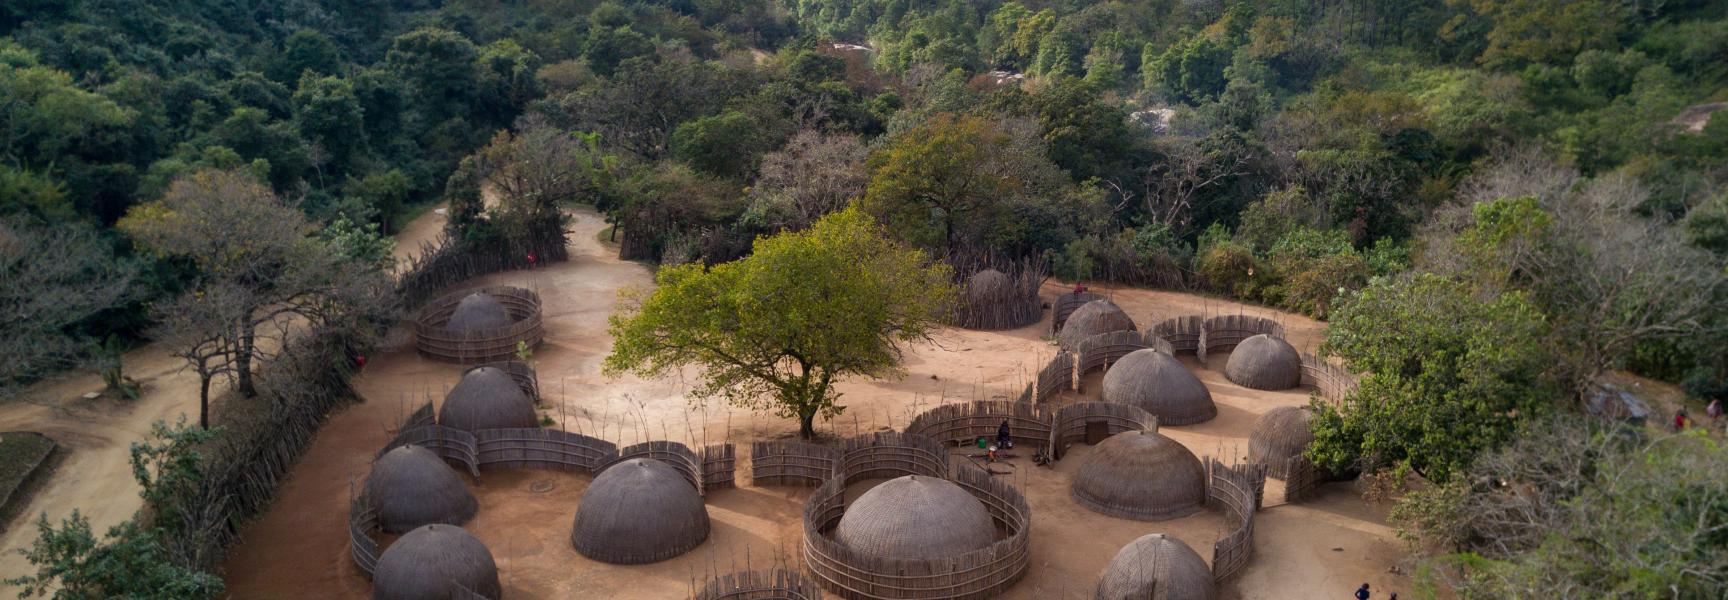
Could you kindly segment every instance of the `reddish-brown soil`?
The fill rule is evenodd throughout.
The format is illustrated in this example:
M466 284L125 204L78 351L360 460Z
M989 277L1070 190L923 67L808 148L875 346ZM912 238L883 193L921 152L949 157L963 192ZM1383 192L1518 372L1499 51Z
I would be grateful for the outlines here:
M597 563L575 553L568 543L569 529L588 477L547 471L488 471L473 485L481 511L466 527L486 542L497 558L508 597L678 598L709 573L798 560L801 508L808 489L751 486L741 470L741 487L711 492L707 506L714 524L711 540L689 554L657 564L625 567ZM796 423L721 405L697 405L687 396L689 377L658 381L602 377L599 363L611 348L605 325L621 288L652 285L650 270L603 250L595 238L604 225L596 214L579 211L572 239L572 261L537 270L501 274L474 281L474 285L505 283L537 289L544 300L548 342L534 353L549 416L567 429L629 443L652 438L703 444L789 437ZM426 361L406 346L375 356L355 383L367 401L335 413L296 468L267 515L249 525L225 565L231 598L365 597L370 587L348 559L345 524L350 491L363 480L373 455L408 410L428 397L437 398L455 382L461 367ZM1314 501L1281 506L1281 485L1268 482L1268 508L1259 514L1254 557L1245 571L1222 586L1225 598L1337 598L1367 580L1386 592L1409 589L1408 579L1387 572L1405 556L1378 511L1365 505L1347 484L1336 484ZM915 414L943 402L1013 396L1055 350L1043 337L1047 323L1007 332L941 331L932 344L911 348L899 380L844 382L845 415L821 425L822 434L843 436L902 426ZM1122 545L1148 532L1172 533L1210 560L1212 542L1229 530L1222 514L1211 510L1178 520L1150 523L1104 517L1072 503L1067 480L1091 449L1080 445L1054 467L1036 467L1019 458L1006 478L1025 492L1032 507L1034 551L1030 572L1005 598L1088 598L1099 572ZM1197 454L1230 458L1242 455L1253 419L1272 407L1307 402L1307 391L1269 393L1246 390L1223 380L1221 355L1209 367L1185 358L1214 393L1220 416L1204 424L1163 429ZM1280 319L1297 347L1308 351L1318 342L1322 325L1308 319L1180 293L1104 288L1142 326L1171 316L1247 312ZM540 480L552 483L552 490L536 494L529 487ZM1051 283L1047 297L1065 289ZM1096 394L1096 373L1086 388Z

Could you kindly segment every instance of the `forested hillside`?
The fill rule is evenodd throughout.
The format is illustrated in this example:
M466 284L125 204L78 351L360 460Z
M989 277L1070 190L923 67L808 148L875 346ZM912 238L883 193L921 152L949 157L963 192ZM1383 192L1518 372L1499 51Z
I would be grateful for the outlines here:
M296 235L325 240L337 255L375 262L384 236L437 201L449 202L450 232L471 243L532 244L559 206L583 202L605 212L624 258L671 264L740 258L758 236L801 229L852 204L904 241L940 256L1032 261L1059 278L1198 290L1331 319L1327 349L1368 377L1345 409L1322 407L1315 459L1340 471L1412 473L1442 486L1413 524L1425 542L1464 552L1480 576L1451 582L1489 597L1537 589L1546 564L1570 564L1567 577L1634 594L1728 589L1721 509L1711 534L1662 547L1645 574L1567 561L1611 553L1528 533L1576 527L1583 537L1591 518L1559 510L1524 532L1519 544L1483 542L1504 532L1461 524L1488 461L1537 450L1505 446L1547 414L1576 414L1609 374L1623 370L1685 386L1692 404L1728 394L1728 4L1706 0L1153 0L1096 2L957 0L0 0L0 342L12 358L0 369L0 391L145 341L171 300L211 277L209 267L164 247L145 227L173 209L177 190L238 174L298 211ZM1670 465L1721 470L1721 454L1664 451ZM1644 481L1654 497L1686 495L1674 482ZM1556 490L1555 502L1624 502ZM1545 436L1603 435L1541 425ZM1651 524L1652 540L1679 522Z

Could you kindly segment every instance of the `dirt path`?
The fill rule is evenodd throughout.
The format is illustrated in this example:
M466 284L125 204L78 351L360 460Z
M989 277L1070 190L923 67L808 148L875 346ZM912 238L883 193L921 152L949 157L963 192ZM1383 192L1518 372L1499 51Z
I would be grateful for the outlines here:
M745 486L716 492L707 499L714 530L711 539L692 553L653 565L615 567L583 559L568 546L568 530L588 477L541 471L496 471L471 484L483 508L466 527L487 543L499 562L508 596L519 598L594 597L676 598L706 573L782 561L798 554L798 521L807 489ZM537 289L544 300L547 341L534 355L550 417L568 429L629 444L646 439L672 439L697 444L789 437L796 423L719 405L696 406L687 395L689 377L658 381L601 377L600 363L612 345L605 328L619 289L653 284L648 268L621 260L595 238L606 225L592 212L578 212L570 237L572 261L476 279L468 285L509 284ZM355 384L367 401L332 416L284 486L270 511L247 529L225 565L231 598L366 597L370 587L347 556L345 522L350 486L362 482L373 456L408 409L429 397L439 400L460 374L459 366L428 362L405 347L376 356ZM1343 598L1365 579L1394 592L1408 588L1408 580L1386 573L1403 555L1380 516L1343 485L1308 503L1270 508L1249 569L1220 588L1224 598ZM942 402L1012 397L1056 349L1042 338L1048 322L1004 333L943 329L932 344L909 351L901 380L843 382L845 415L819 427L836 436L902 427L912 416ZM1179 537L1209 559L1212 542L1229 531L1220 512L1211 511L1172 521L1145 523L1104 517L1073 504L1066 483L1090 448L1080 447L1052 469L1019 464L1013 480L1034 507L1034 553L1031 571L1005 598L1087 598L1100 570L1123 544L1145 533L1162 532ZM1304 391L1268 393L1239 388L1222 377L1220 355L1209 366L1184 358L1213 392L1220 416L1204 424L1164 429L1199 455L1241 456L1254 418L1273 407L1306 403ZM1294 345L1309 351L1319 342L1323 325L1309 319L1186 294L1099 286L1143 326L1174 315L1251 313L1282 320ZM1068 288L1052 282L1044 291L1050 298ZM552 483L551 491L534 493L530 484ZM1087 389L1098 390L1096 372Z
M144 385L138 401L84 400L81 395L104 389L99 375L81 372L65 374L32 387L16 400L0 405L0 431L26 430L44 433L59 443L63 458L56 472L42 483L39 490L8 525L0 544L0 579L34 573L30 565L16 550L28 548L39 534L34 521L44 513L55 526L75 509L90 519L93 531L99 536L110 527L130 518L142 505L130 466L130 445L146 437L154 421L173 421L183 414L196 419L198 390L196 376L179 370L183 363L158 347L148 346L128 353L122 358L128 374ZM17 589L0 585L0 594L14 595Z

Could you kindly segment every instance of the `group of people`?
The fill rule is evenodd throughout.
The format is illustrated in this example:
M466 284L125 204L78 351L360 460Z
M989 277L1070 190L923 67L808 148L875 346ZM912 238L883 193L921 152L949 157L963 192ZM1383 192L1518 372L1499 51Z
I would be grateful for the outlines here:
M1720 423L1724 415L1724 409L1721 399L1714 399L1706 406L1706 413L1710 420L1710 425L1713 429ZM1681 407L1675 412L1673 424L1673 428L1676 432L1684 430L1688 425L1690 418L1685 408Z

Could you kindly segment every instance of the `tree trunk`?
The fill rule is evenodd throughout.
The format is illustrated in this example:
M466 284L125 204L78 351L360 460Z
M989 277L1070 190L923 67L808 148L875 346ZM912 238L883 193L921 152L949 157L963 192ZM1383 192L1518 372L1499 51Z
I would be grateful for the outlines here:
M804 440L813 440L815 433L813 423L816 413L815 409L800 415L800 437Z
M211 379L209 375L200 374L200 404L199 427L202 430L208 430L209 406L209 391Z
M247 311L247 315L241 323L240 342L235 358L235 362L238 391L247 398L256 397L256 390L253 384L252 377L251 360L253 355L255 340L255 333L251 321L251 311Z

